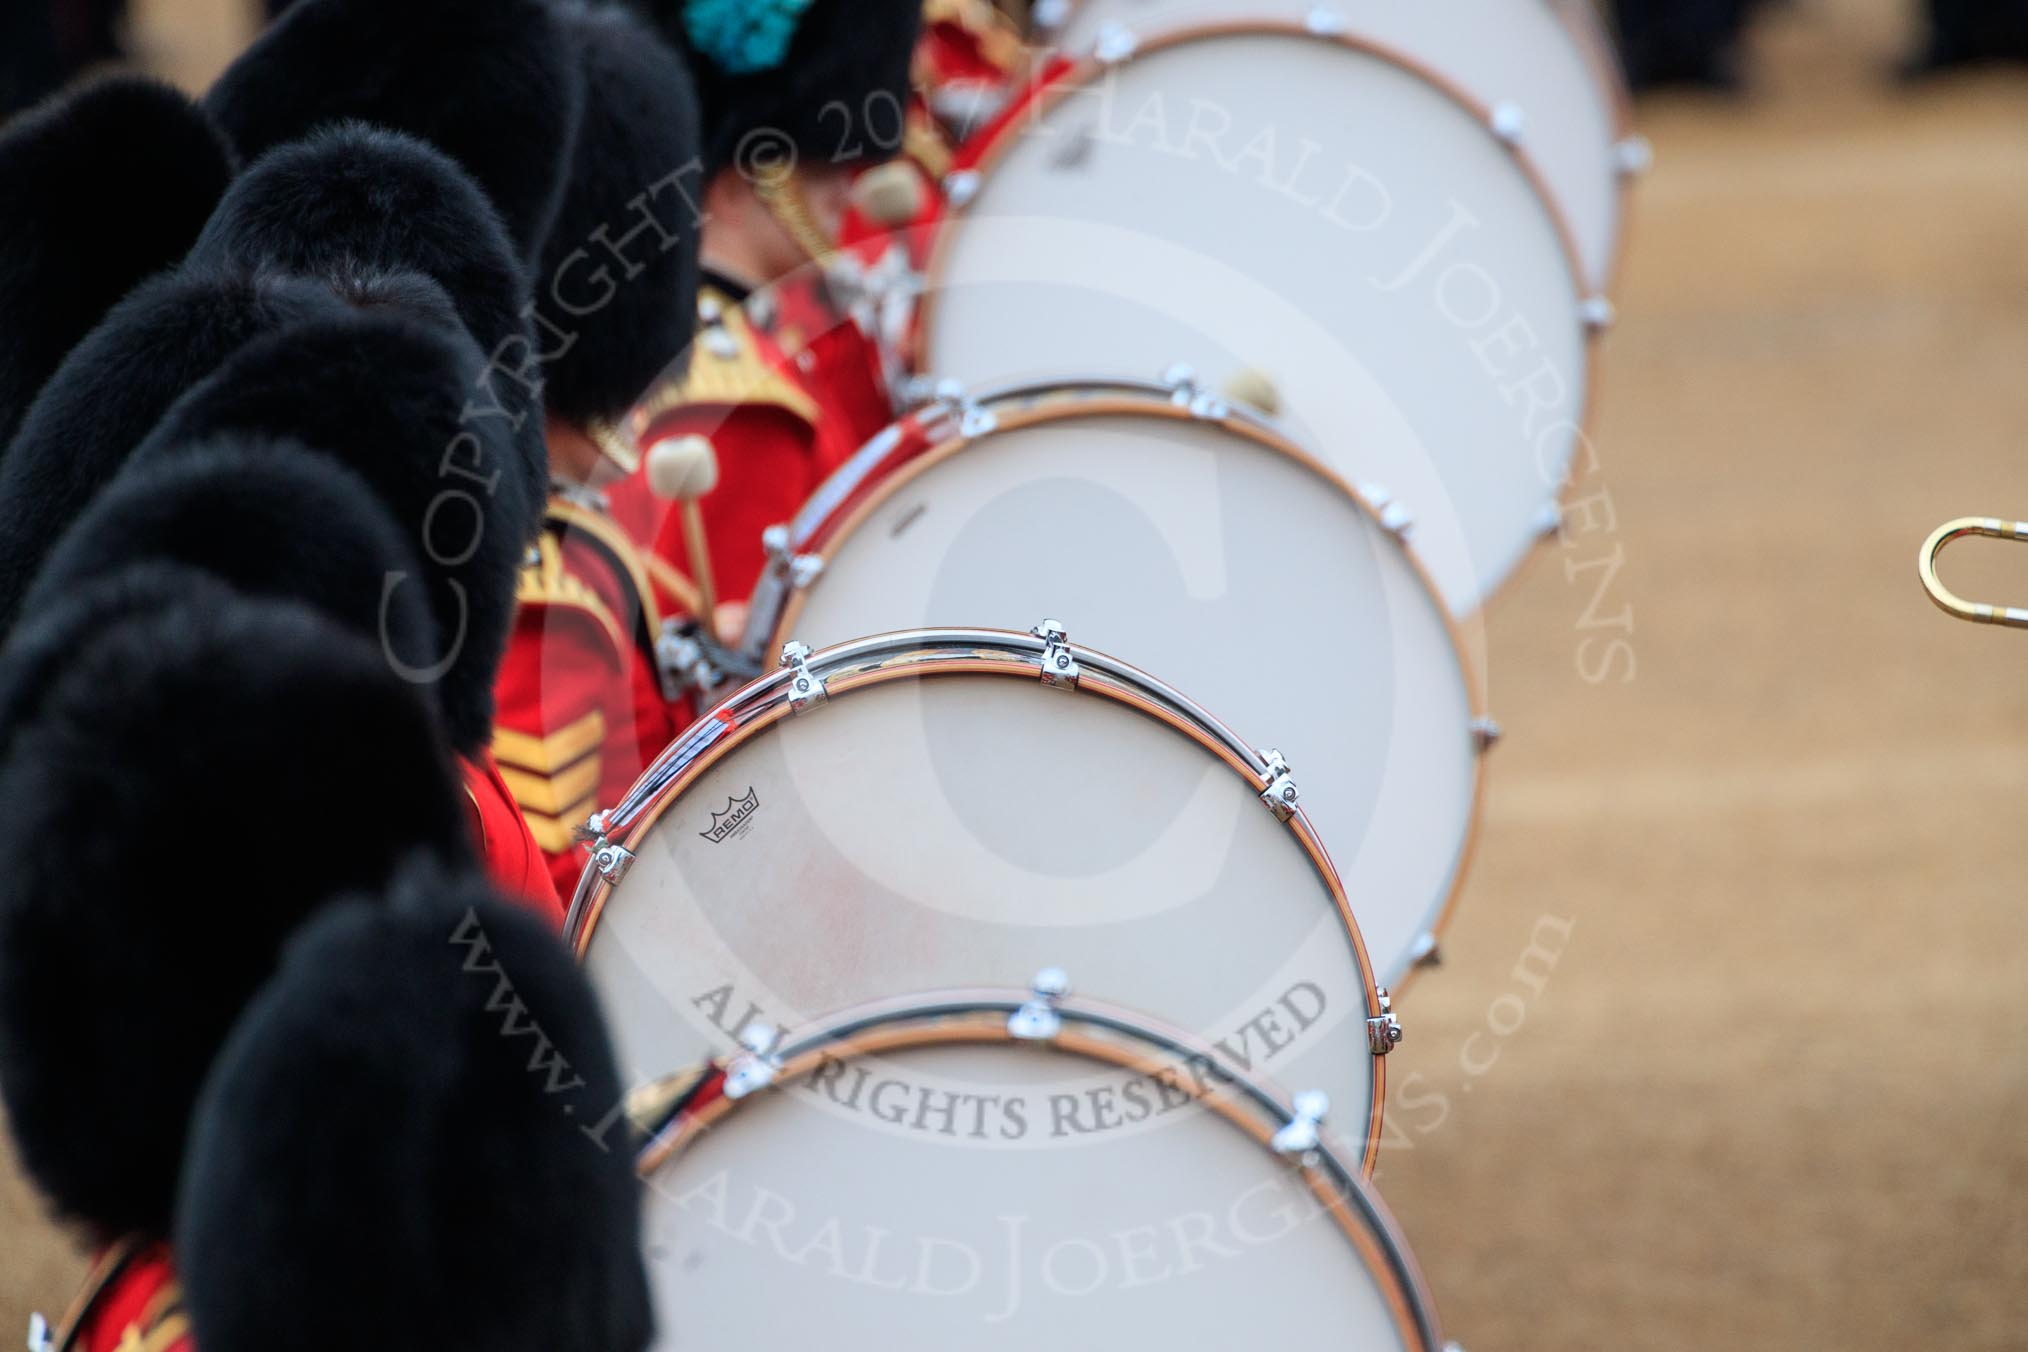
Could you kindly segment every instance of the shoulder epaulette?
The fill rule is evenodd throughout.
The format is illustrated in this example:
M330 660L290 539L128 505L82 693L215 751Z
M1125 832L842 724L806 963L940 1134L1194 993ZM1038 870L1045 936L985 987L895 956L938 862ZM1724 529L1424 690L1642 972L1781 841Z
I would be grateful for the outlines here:
M652 390L635 414L650 420L681 407L732 407L756 405L776 407L814 426L820 413L815 400L801 386L775 368L760 349L760 341L740 307L723 294L707 287L699 298L699 327L685 378Z
M629 643L628 635L608 606L591 588L565 568L559 543L554 535L545 530L536 541L537 558L522 568L517 579L516 599L519 606L575 609L590 616L600 625L618 652L624 653Z
M661 616L649 570L652 560L607 513L557 494L547 504L545 518L548 528L570 531L592 545L607 559L616 577L630 589L634 597L635 638L651 652L661 628Z
M948 24L961 28L975 40L981 57L1004 73L1012 71L1020 59L1023 47L1022 39L1010 22L989 0L926 0L923 16L925 25Z

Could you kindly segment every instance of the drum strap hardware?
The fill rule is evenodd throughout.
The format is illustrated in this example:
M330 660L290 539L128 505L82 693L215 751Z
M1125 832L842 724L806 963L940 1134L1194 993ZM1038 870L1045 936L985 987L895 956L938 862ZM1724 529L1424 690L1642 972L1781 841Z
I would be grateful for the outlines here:
M728 1062L722 1088L723 1097L730 1100L741 1099L772 1083L780 1072L782 1063L777 1053L781 1035L779 1029L770 1024L756 1022L746 1026L740 1035L742 1050Z
M1292 1103L1293 1115L1271 1138L1271 1147L1283 1156L1307 1156L1321 1145L1320 1125L1329 1113L1329 1096L1319 1089L1297 1093Z
M1277 749L1267 748L1262 751L1268 781L1260 796L1279 821L1287 821L1292 817L1301 796L1287 761Z
M792 715L799 716L826 703L827 693L823 679L813 673L808 665L811 649L805 644L792 640L784 644L779 660L779 666L791 672L788 694L788 702Z
M1081 676L1081 668L1068 642L1067 628L1057 620L1045 619L1029 632L1045 642L1040 661L1040 680L1045 687L1066 692L1075 692Z
M1403 1031L1399 1021L1392 1011L1390 993L1384 988L1377 988L1377 996L1381 1014L1367 1020L1370 1049L1375 1056L1385 1056L1403 1040Z
M1009 1016L1007 1027L1010 1036L1021 1041L1049 1041L1056 1037L1062 1026L1062 1019L1057 1007L1071 989L1067 973L1061 968L1047 968L1037 973L1031 985L1032 997Z

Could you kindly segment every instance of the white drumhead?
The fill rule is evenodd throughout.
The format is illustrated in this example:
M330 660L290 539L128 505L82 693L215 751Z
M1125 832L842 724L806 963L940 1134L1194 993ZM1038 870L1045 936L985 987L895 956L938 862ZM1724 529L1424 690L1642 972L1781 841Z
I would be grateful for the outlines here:
M1031 665L1025 678L979 674L891 678L837 695L816 711L780 721L717 753L631 845L637 858L598 912L584 953L630 1080L653 1078L721 1051L754 1019L790 1024L911 989L1020 983L1044 966L1068 969L1083 987L1201 1034L1256 1071L1329 1091L1353 1161L1365 1158L1377 1120L1377 1064L1366 1035L1370 987L1357 938L1294 823L1280 822L1259 799L1259 787L1193 737L1089 688L1068 695L1041 687Z
M1337 0L1325 7L1347 32L1427 68L1487 108L1508 104L1522 112L1522 142L1569 226L1591 289L1603 292L1610 288L1619 254L1625 179L1619 168L1620 108L1595 66L1596 55L1562 0ZM1048 41L1071 57L1089 57L1099 40L1118 28L1146 38L1179 28L1236 20L1304 22L1318 7L1289 0L1080 0Z
M1472 724L1481 711L1448 616L1410 553L1345 489L1268 438L1216 422L1177 417L1162 403L1114 397L1052 399L1037 422L1010 411L1002 430L904 467L823 549L827 563L778 632L818 646L895 629L970 624L1017 629L1048 613L1122 660L1159 674L1254 745L1278 748L1292 767L1305 810L1339 870L1381 985L1397 985L1455 895L1476 820L1480 759Z
M1075 374L1144 379L1182 360L1214 390L1245 369L1265 371L1279 392L1285 424L1345 480L1383 484L1416 513L1418 545L1453 613L1468 614L1519 564L1549 525L1581 441L1588 386L1584 301L1566 239L1526 168L1467 106L1401 64L1352 46L1295 32L1265 29L1151 46L1088 82L1060 84L1031 118L1016 120L989 157L972 205L953 216L940 241L924 317L925 368L973 388Z
M1188 1096L1187 1080L1170 1075L1166 1084L1043 1047L1000 1044L901 1047L829 1061L815 1079L777 1085L741 1103L648 1172L644 1231L662 1350L764 1351L800 1347L876 1352L1060 1348L1429 1348L1433 1322L1398 1270L1407 1260L1387 1231L1360 1212L1358 1184L1296 1169L1243 1127ZM1149 1104L1138 1125L1088 1131L1092 1093L1113 1090L1134 1095L1113 1102L1117 1117Z

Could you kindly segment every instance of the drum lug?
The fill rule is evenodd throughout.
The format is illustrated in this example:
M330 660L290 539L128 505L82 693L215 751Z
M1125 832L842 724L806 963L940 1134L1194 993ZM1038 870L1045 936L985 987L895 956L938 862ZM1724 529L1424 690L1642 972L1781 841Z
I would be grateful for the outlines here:
M1616 308L1610 299L1602 295L1594 295L1584 300L1580 307L1580 315L1587 333L1593 335L1604 333L1614 325L1617 315Z
M801 715L826 703L827 693L824 681L807 666L812 649L799 641L791 640L783 645L778 666L791 671L788 699L792 715Z
M1503 728L1498 721L1489 717L1477 717L1470 722L1470 729L1477 749L1482 753L1494 747L1503 735Z
M976 195L981 181L979 172L967 169L946 174L941 183L941 189L948 205L953 208L961 208L969 204Z
M635 855L623 846L611 842L608 835L608 816L604 811L595 813L572 831L576 840L589 848L592 863L607 884L616 885L622 881L635 860Z
M1230 416L1230 408L1226 401L1217 395L1204 389L1192 367L1179 363L1168 368L1161 374L1160 383L1170 391L1172 403L1189 411L1193 417L1208 421L1220 421Z
M1058 1006L1071 989L1067 973L1061 968L1046 968L1036 974L1031 984L1031 997L1009 1016L1007 1029L1010 1036L1020 1041L1050 1041L1061 1031L1062 1021Z
M1347 19L1337 11L1321 5L1310 10L1305 16L1304 25L1309 33L1322 37L1336 37L1345 35L1351 29Z
M825 566L825 559L820 555L794 552L791 547L790 532L788 525L778 524L765 528L762 538L763 546L773 568L780 573L791 589L798 591L804 590L820 576Z
M1132 31L1117 23L1109 23L1102 27L1094 42L1092 55L1099 64L1106 66L1114 66L1126 61L1132 57L1139 45L1139 40Z
M1317 1150L1321 1143L1321 1125L1328 1114L1330 1106L1328 1095L1319 1089L1298 1092L1293 1098L1291 1118L1271 1137L1271 1146L1279 1155L1305 1157Z
M1519 104L1511 101L1503 101L1493 107L1488 118L1488 124L1495 137L1506 146L1518 147L1523 143L1526 124L1525 111Z
M743 1029L740 1036L742 1051L734 1055L727 1064L721 1093L728 1100L742 1099L772 1083L780 1072L782 1064L778 1054L780 1030L765 1022L754 1022Z
M1620 176L1630 178L1645 175L1652 167L1654 158L1652 146L1645 136L1634 135L1617 142L1613 149L1614 167Z
M1374 510L1382 527L1399 540L1408 541L1414 525L1413 515L1405 505L1396 500L1385 486L1370 482L1362 482L1357 487L1358 492Z
M1369 1048L1373 1055L1384 1056L1393 1050L1403 1040L1403 1031L1399 1020L1392 1012L1390 995L1385 988L1377 988L1377 996L1381 1014L1366 1021L1369 1035Z
M1067 628L1059 621L1047 618L1031 629L1030 634L1043 640L1044 647L1040 660L1040 680L1045 687L1068 692L1076 691L1081 675L1081 668L1068 642Z
M1299 801L1300 794L1287 762L1278 750L1266 748L1261 753L1269 780L1259 796L1278 820L1287 821L1292 817Z
M1432 933L1425 932L1417 937L1410 949L1410 957L1411 965L1416 968L1432 968L1441 966L1443 961L1441 948L1437 936Z

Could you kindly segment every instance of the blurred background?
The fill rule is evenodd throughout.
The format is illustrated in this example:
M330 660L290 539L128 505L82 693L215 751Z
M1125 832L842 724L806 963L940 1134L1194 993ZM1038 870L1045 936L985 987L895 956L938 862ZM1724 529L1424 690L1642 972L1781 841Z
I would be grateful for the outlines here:
M1754 7L1744 44L1683 71L1693 83L1643 95L1638 115L1658 162L1638 193L1617 328L1603 348L1597 470L1566 538L1500 598L1488 626L1492 706L1510 731L1493 762L1480 855L1443 967L1420 978L1400 1001L1410 1038L1390 1064L1389 1137L1378 1178L1418 1250L1451 1334L1473 1349L2028 1346L2028 929L2016 846L2028 772L2028 636L1948 621L1915 583L1914 553L1931 526L1959 514L2028 517L2028 66L1976 68L1905 82L1896 71L1925 45L1911 0L1791 0ZM196 90L229 60L257 22L244 0L134 0L123 34L134 61ZM67 1300L83 1264L12 1173L0 1168L0 1332ZM2028 605L2028 551L1995 544L1952 555L1951 581L1974 598Z

